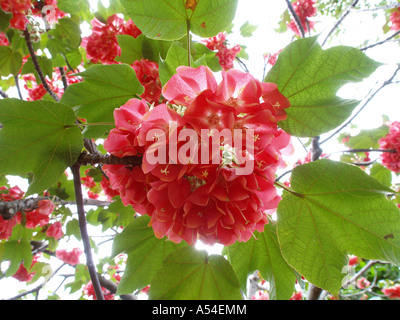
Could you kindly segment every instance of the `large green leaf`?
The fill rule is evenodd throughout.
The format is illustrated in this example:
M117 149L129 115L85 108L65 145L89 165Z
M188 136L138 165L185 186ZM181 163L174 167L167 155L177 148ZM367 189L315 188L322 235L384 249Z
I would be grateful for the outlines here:
M125 8L129 15L142 32L149 38L163 40L176 40L181 38L187 34L188 29L198 36L205 37L211 37L226 29L231 23L234 17L237 5L237 0L154 0L119 0Z
M269 295L271 300L288 300L294 292L294 287L296 279L294 271L285 261L282 256L276 234L275 225L271 223L266 226L264 233L255 232L253 238L246 242L238 242L233 245L227 247L228 256L241 284L241 288L245 291L247 283L248 276L255 271L259 271L264 279L268 281L270 285Z
M316 36L295 41L289 45L281 52L277 61L266 77L264 81L277 83L279 91L291 101L291 107L286 109L287 119L279 123L282 128L292 135L300 137L311 137L319 135L337 127L349 117L360 101L343 99L336 96L338 90L344 85L351 82L358 82L371 75L380 64L369 58L361 51L355 48L338 46L323 51L317 40Z
M75 126L76 116L71 108L63 104L50 101L24 101L12 98L0 100L0 123L2 127L0 131L0 173L10 175L19 175L29 172L33 172L34 176L26 194L31 194L40 192L50 187L61 177L67 167L75 163L83 146L83 139L80 129Z
M141 216L130 223L123 231L115 237L113 244L112 256L125 252L128 256L126 267L122 278L118 286L118 294L131 294L135 289L140 289L151 283L151 280L161 266L163 261L166 256L181 246L165 240L156 238L151 227L148 226L150 219L148 216Z
M67 105L74 107L79 117L84 118L91 124L84 132L85 138L99 138L109 129L113 127L112 123L114 123L113 113L114 109L123 105L129 100L143 93L143 88L137 78L135 72L132 67L126 64L120 64L116 65L93 65L83 72L78 74L84 81L70 85L62 97L61 102Z
M241 299L238 280L236 275L228 261L219 255L213 255L209 256L205 251L199 251L189 245L173 252L165 259L162 267L155 275L150 285L149 298L155 300L226 300Z
M291 179L291 183L294 193L286 192L278 207L277 233L283 256L288 263L308 280L312 283L335 294L340 289L342 280L345 274L348 253L368 259L375 259L400 264L400 212L397 206L386 198L386 194L393 191L368 175L358 167L329 160L323 159L315 162L296 167L293 172Z
M0 46L0 76L8 77L10 74L14 75L18 74L19 71L22 65L22 55L17 51L13 51L10 47L4 46Z

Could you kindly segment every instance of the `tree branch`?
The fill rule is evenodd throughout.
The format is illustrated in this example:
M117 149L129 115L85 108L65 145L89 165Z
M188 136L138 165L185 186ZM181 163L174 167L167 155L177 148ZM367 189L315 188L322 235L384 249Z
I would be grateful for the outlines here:
M360 0L355 0L348 8L345 12L338 20L328 34L322 43L321 47L322 46L324 46L324 45L328 39L334 31L340 25L350 12L356 6L359 1Z
M384 40L374 44L368 46L360 49L361 51L365 51L376 46L383 44L388 41L395 37L396 36L400 34L400 30L399 30L392 35Z
M24 29L24 35L27 46L31 56L34 67L36 71L37 72L42 84L45 89L56 102L60 100L58 96L54 93L48 84L38 62L36 54L33 47L31 38L28 29Z
M96 267L93 260L91 249L90 241L87 229L86 222L84 205L83 201L81 184L80 173L80 166L75 164L71 168L73 175L75 193L77 204L77 208L79 221L79 225L81 233L82 241L84 246L84 250L87 262L87 266L93 286L97 300L104 300L103 292L102 291L98 276L97 277Z
M123 165L140 166L142 162L142 157L138 156L130 156L119 158L115 156L107 154L106 155L100 154L95 154L81 153L81 154L78 159L76 164L83 165L87 165L104 164L119 165L117 164Z
M290 12L294 20L297 27L300 32L302 38L306 37L305 36L305 32L299 17L295 11L292 4L291 4L290 0L286 0L287 5Z
M347 126L353 121L368 104L375 96L378 92L391 83L400 69L400 64L399 64L396 69L392 76L387 80L383 82L381 86L377 89L366 99L364 103L359 109L349 120L336 130L329 136L321 142L319 143L321 144L325 143Z
M23 98L19 83L19 79L18 75L15 75L14 77L15 85L17 89L18 95L21 100L23 100Z
M99 274L98 275L99 279L101 286L102 286L108 290L113 294L116 294L118 286L117 285L117 284L112 281L105 278ZM129 294L125 295L120 295L121 299L124 300L137 300L137 297L133 295Z
M8 98L8 95L5 93L7 92L5 92L0 89L0 97L1 95L4 99Z
M12 201L4 202L0 202L0 216L5 220L12 219L17 212L30 211L38 208L39 201L44 200L51 200L54 204L65 205L76 205L76 201L67 201L60 199L56 197L48 196L50 197L41 197L22 199ZM105 201L94 199L83 199L83 205L102 207L108 206L113 202L109 201Z

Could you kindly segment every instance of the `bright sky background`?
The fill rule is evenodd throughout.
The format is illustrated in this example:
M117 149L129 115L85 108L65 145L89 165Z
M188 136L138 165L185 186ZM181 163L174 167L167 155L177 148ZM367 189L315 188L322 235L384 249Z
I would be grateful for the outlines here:
M245 62L249 70L257 79L262 80L264 62L263 53L275 53L291 42L292 36L290 32L286 34L277 34L274 30L278 25L282 13L286 8L286 2L282 0L239 0L234 26L234 34L229 35L227 39L231 45L236 43L247 46L247 52L249 56L249 60ZM362 84L348 85L340 91L340 95L346 98L363 99L367 92L376 81L383 81L389 77L395 69L395 64L399 62L400 52L400 47L398 43L391 43L383 46L379 46L366 52L368 56L387 65L379 68L377 72ZM382 115L387 114L391 120L400 120L399 85L390 85L380 92L356 120L359 129L368 129L379 127L382 123ZM369 19L370 13L351 13L343 22L341 29L347 32L339 38L342 44L351 46L362 42L362 39L372 39L372 44L377 36L376 29L385 24L384 18L373 21ZM13 279L2 279L0 283L0 299L15 296L24 285ZM324 18L323 22L317 20L316 32L321 33L322 38L331 29L336 21ZM258 27L251 38L244 38L240 36L239 27L247 22ZM294 138L295 149L299 152L294 159L305 156L305 152ZM26 182L15 179L15 184L26 186ZM326 148L335 147L334 143L322 146ZM64 299L75 299L67 294ZM83 29L84 35L88 35L88 29ZM56 289L51 287L45 287L50 291ZM220 247L216 246L216 252L220 251ZM73 272L72 268L64 273ZM33 285L38 286L40 280ZM333 149L328 152L336 151L339 149ZM110 251L110 247L103 248ZM375 0L370 3L379 3ZM107 5L107 0L102 2ZM105 252L106 256L111 252ZM78 242L77 247L82 245ZM7 267L3 265L3 270Z

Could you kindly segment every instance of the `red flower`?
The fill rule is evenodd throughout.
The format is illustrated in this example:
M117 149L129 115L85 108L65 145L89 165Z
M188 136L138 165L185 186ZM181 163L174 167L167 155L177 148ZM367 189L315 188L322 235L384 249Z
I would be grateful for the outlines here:
M49 226L46 231L46 236L49 237L53 237L57 240L61 238L64 235L62 230L62 226L61 222L57 221Z
M309 32L314 27L315 23L315 22L309 20L308 18L314 16L317 12L317 11L314 5L315 5L316 0L299 0L294 3L293 4L293 8L300 20L302 26L305 32ZM300 31L297 26L293 18L289 24L288 23L288 28L292 30L296 35L300 36Z
M351 256L349 260L349 266L353 266L359 263L360 260L359 257L355 256Z
M20 266L16 273L12 276L14 278L20 281L21 282L27 282L31 281L33 277L36 272L29 272L29 271L35 264L40 255L38 254L33 257L31 266L30 267L28 271L23 264L20 264Z
M276 170L281 163L280 152L289 144L290 136L278 129L277 122L286 118L284 109L290 106L289 101L278 90L275 84L261 83L249 74L233 69L222 73L222 82L218 84L209 68L202 66L198 68L179 67L176 73L164 87L162 93L169 102L149 109L143 101L133 99L114 112L116 128L111 131L104 144L106 150L116 156L142 154L142 167L132 167L120 165L105 165L104 169L109 177L110 186L119 193L124 204L131 204L138 213L151 216L151 225L157 237L167 236L171 241L178 242L184 240L192 245L199 239L208 244L220 243L228 246L236 241L248 241L255 230L261 232L268 221L267 214L275 210L280 199L273 184ZM254 166L248 168L249 163Z
M107 18L107 23L105 24L94 18L92 21L92 33L89 37L83 38L82 45L86 49L88 58L94 63L100 62L104 64L111 64L116 63L115 58L120 55L121 51L117 39L116 35L127 34L136 37L141 33L130 19L127 23L115 14Z
M70 251L68 251L64 249L58 250L56 252L56 257L63 261L64 262L71 265L72 266L74 266L80 263L80 261L79 259L81 255L84 252L80 249L78 248L74 248Z
M9 44L8 38L7 37L5 33L3 32L1 33L0 34L0 46L8 46Z
M140 82L144 87L144 93L140 96L151 104L154 103L158 104L161 94L161 83L159 78L158 65L157 63L146 59L136 60L132 66L135 71L137 77Z
M400 172L400 122L394 120L390 125L389 133L383 138L379 139L380 148L383 149L394 150L394 153L389 152L385 152L381 153L382 164L390 170L396 173Z
M365 289L370 286L371 283L366 278L362 277L358 279L357 280L357 288L361 289Z
M303 300L302 293L301 291L294 293L290 299L291 300Z
M213 51L217 50L216 56L218 57L221 67L226 71L233 68L233 64L234 60L241 49L240 45L235 45L231 48L228 48L226 44L226 37L225 33L219 33L218 35L211 38L205 39L202 41L206 44L207 48Z
M391 14L389 18L389 19L391 22L391 29L395 31L400 30L400 6L399 8L393 9Z
M26 212L25 215L26 223L26 227L32 229L37 227L38 226L43 226L49 223L49 215L53 212L54 208L52 201L48 200L41 200L38 204L38 208L34 210Z
M396 284L396 285L382 289L382 291L387 297L392 299L395 298L400 299L400 284Z
M83 289L83 293L89 297L90 297L95 300L96 300L96 296L95 291L93 285L91 281L89 281L89 282ZM103 294L105 300L113 300L115 295L113 294L107 289L103 287L101 287Z
M104 176L103 175L102 180L100 183L102 189L108 198L109 199L111 199L116 196L119 195L118 191L114 190L111 186L109 180Z

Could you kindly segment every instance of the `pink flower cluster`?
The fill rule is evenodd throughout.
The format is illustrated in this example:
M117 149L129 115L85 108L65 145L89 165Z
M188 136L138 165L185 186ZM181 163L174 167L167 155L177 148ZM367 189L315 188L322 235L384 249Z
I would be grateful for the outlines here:
M382 289L382 291L388 298L393 299L395 298L400 299L400 284L395 284L397 285L392 286Z
M155 103L156 105L160 103L159 102L161 95L161 83L159 77L159 68L157 63L144 58L136 61L132 65L132 67L135 71L137 78L144 88L144 93L140 96L146 101L151 104Z
M105 24L94 18L92 21L92 34L82 40L82 45L86 50L88 58L94 63L100 62L104 64L111 64L116 63L115 58L121 54L121 49L115 36L124 34L126 35L130 35L135 38L139 36L141 32L131 20L126 21L115 14L107 18L107 23Z
M220 243L228 246L236 241L247 241L255 230L261 231L268 222L266 211L275 210L280 199L273 184L276 170L281 163L281 151L289 144L290 136L277 128L277 122L286 118L285 108L289 107L289 100L280 93L275 84L260 82L249 74L233 69L222 73L222 82L218 84L209 68L202 66L198 68L179 67L176 73L164 87L162 93L169 103L150 108L145 101L134 99L114 111L115 124L104 144L105 150L118 157L139 155L143 158L141 167L132 167L121 165L107 165L103 167L110 179L110 187L119 192L124 205L131 204L138 213L151 216L151 225L157 237L166 236L175 243L183 240L193 245L198 238L209 244ZM228 164L224 162L212 163L211 159L216 155L212 141L213 134L225 130L232 132L239 129L242 148L236 147L227 153L251 157L244 148L247 143L249 129L255 131L251 139L254 145L254 154L251 159L256 167L247 175L237 175L235 162ZM187 139L176 141L172 138L188 131L192 133L188 142L193 142L193 155L185 153L175 159L170 158L170 150L179 149L187 143ZM154 163L150 161L150 155L164 150L168 157L165 163ZM193 156L206 144L206 162L196 162ZM225 149L218 140L217 153L222 154ZM205 137L201 130L211 133Z
M397 152L382 152L381 157L382 164L390 170L396 173L400 172L400 121L395 121L390 124L389 133L384 137L379 140L380 148L386 150L393 150Z
M400 30L400 6L399 8L393 9L389 18L389 19L391 23L391 29L395 31L396 31Z
M316 0L299 0L293 3L293 8L300 20L300 22L305 32L309 32L314 26L315 24L316 23L308 19L309 18L313 16L317 13L317 9L315 8L315 4ZM292 30L297 36L301 35L299 30L294 19L293 18L289 24L288 23L288 28Z
M206 39L202 40L206 43L207 48L213 51L217 51L216 55L222 68L226 71L233 68L233 63L237 55L241 50L240 45L235 45L231 48L228 48L226 44L226 33L219 33L218 35L211 38Z
M49 224L49 215L53 212L54 208L53 203L49 200L39 200L37 209L28 211L24 213L18 212L9 220L5 220L0 215L0 239L7 239L11 236L14 226L22 222L22 217L24 217L24 223L27 228L33 229L39 226L43 227ZM3 193L0 193L0 201L12 201L22 199L24 192L17 186L9 189L3 185L0 189Z
M80 256L82 255L83 251L79 248L74 248L71 250L61 249L56 251L56 257L63 261L64 262L72 266L74 266L80 263Z

